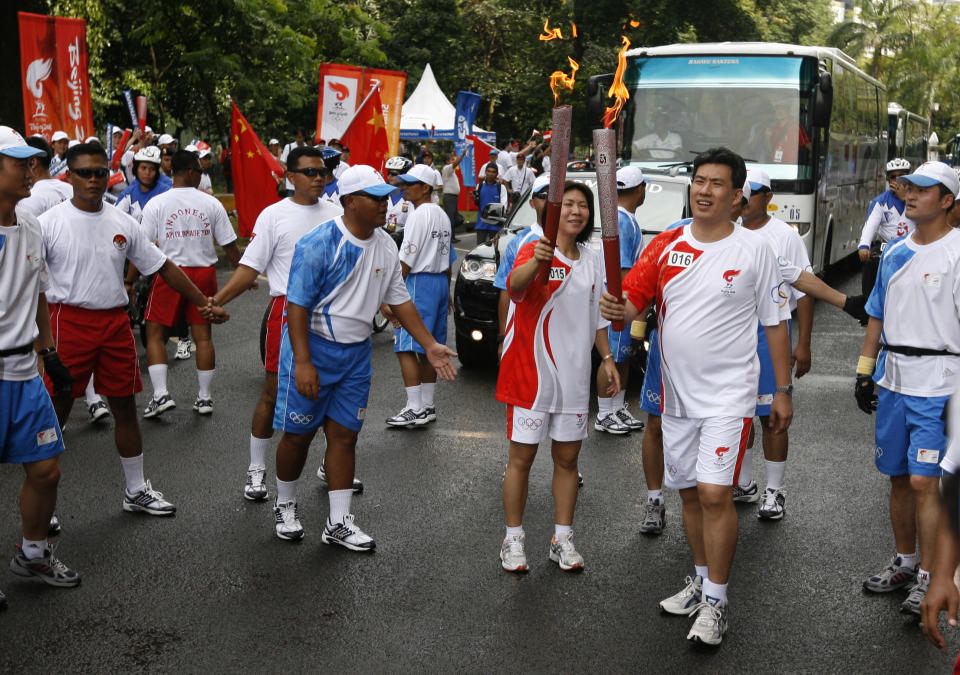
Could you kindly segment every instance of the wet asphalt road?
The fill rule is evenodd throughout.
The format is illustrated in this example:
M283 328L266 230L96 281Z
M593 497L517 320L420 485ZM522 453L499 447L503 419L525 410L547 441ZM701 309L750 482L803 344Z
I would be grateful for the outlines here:
M620 439L591 432L580 457L584 480L574 526L587 569L580 575L565 574L546 558L553 521L548 454L534 466L525 523L530 574L515 577L501 571L497 557L504 526L499 491L506 446L503 406L494 401L495 373L462 370L456 382L438 386L438 422L426 430L388 430L382 422L405 402L389 329L373 338L374 379L365 428L360 435L358 472L367 489L353 504L358 524L376 539L377 551L369 556L324 546L319 537L327 512L326 495L315 476L324 444L315 441L300 487L301 518L308 536L300 543L281 542L272 532L273 458L268 457L271 503L250 503L241 496L248 456L249 419L262 383L257 341L267 294L265 285L230 304L233 321L214 330L218 356L214 416L202 420L189 408L195 393L194 361L171 361L169 386L179 406L156 421L144 421L147 478L180 508L175 518L161 519L121 512L122 474L112 440L112 424L92 428L78 403L66 429L59 506L65 529L58 541L60 556L84 576L80 588L62 591L0 572L11 607L0 615L0 672L227 671L398 671L869 672L948 672L953 661L927 644L915 623L897 612L903 593L870 597L860 590L860 580L885 564L894 550L887 518L887 486L872 464L872 420L854 408L851 377L863 329L834 308L817 303L812 372L797 383L786 518L778 523L758 522L753 504L740 506L740 539L730 588L731 628L719 650L695 648L684 639L690 620L660 615L656 602L678 590L693 566L681 532L677 494L668 492L668 529L657 539L637 534L645 495L637 434ZM0 473L0 537L10 554L20 535L16 498L22 472L9 464ZM849 270L837 270L827 279L846 290L860 283ZM953 630L948 639L953 655L960 645ZM458 247L467 251L474 236L464 235ZM762 482L764 468L758 456L754 474Z

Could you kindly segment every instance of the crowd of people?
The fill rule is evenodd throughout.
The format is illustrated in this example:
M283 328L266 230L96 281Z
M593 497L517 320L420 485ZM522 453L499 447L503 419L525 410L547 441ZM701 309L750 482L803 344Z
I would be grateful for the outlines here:
M757 517L777 521L786 515L787 431L793 418L792 379L808 372L814 297L861 319L868 328L856 370L856 404L877 418L877 469L891 480L890 514L896 549L891 564L862 582L867 591L883 593L910 586L900 610L923 616L936 641L936 612L958 596L950 584L960 551L937 494L942 472L960 465L960 448L949 444L944 425L960 352L960 234L955 232L959 175L942 163L889 163L890 190L872 203L860 248L866 269L863 296L847 297L814 276L798 232L767 211L773 194L770 177L724 147L702 152L692 164L691 218L675 223L645 246L636 213L646 197L646 178L635 165L616 171L622 298L606 292L603 258L587 244L595 224L595 195L583 182L564 182L556 242L544 235L550 173L540 144L492 152L475 189L475 202L535 209L538 222L510 241L498 268L501 362L495 397L506 405L508 449L502 487L505 528L499 559L506 572L528 571L523 524L530 470L540 443L550 438L553 467L554 528L547 557L565 571L583 570L586 560L573 541L579 453L591 421L592 350L597 351L595 431L618 435L640 432L647 500L640 532L656 536L667 526L664 487L678 491L694 567L677 593L660 601L663 613L693 617L687 639L718 646L728 628L728 588L739 529L734 502L758 503ZM142 388L139 360L126 309L137 277L153 275L145 315L151 396L142 416L156 418L176 405L167 385L167 337L186 323L196 346L197 394L193 408L200 416L213 413L215 358L210 325L228 320L227 304L266 276L269 286L263 390L252 414L244 499L269 500L266 458L274 430L282 432L276 451L275 534L286 541L304 538L296 491L313 437L322 429L327 444L318 475L328 486L329 511L320 540L362 553L375 550L375 540L356 524L351 497L364 489L354 470L371 382L371 325L377 311L391 321L406 401L386 425L415 428L436 422L435 382L457 375L447 338L456 203L446 199L463 155L450 154L439 172L427 146L418 158L393 157L382 174L365 164L349 166L343 145L269 142L285 169L282 199L259 214L249 245L241 251L224 206L204 190L204 150L140 138L118 154L124 175L113 206L105 201L114 174L103 144L93 139L71 145L54 133L53 144L0 126L0 439L0 461L24 465L20 503L24 532L10 569L58 587L77 586L81 576L53 554L48 538L60 528L55 511L63 428L75 398L85 397L92 421L112 415L124 479L123 510L169 517L177 507L147 480L135 396ZM650 341L641 399L647 422L634 417L625 398L633 340ZM762 492L752 475L753 417L760 418L766 482ZM217 243L235 269L222 289L216 284ZM498 226L480 220L477 241ZM402 230L399 248L387 231Z

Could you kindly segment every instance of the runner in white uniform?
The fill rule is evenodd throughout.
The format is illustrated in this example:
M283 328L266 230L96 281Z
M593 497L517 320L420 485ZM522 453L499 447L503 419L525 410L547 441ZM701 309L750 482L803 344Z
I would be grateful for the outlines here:
M31 158L34 181L30 191L30 197L22 200L18 203L17 207L32 214L37 217L50 208L72 197L72 189L68 182L50 177L49 168L53 151L43 138L38 136L33 136L25 140L27 145L41 152Z
M759 364L756 353L758 321L766 327L778 387L771 409L771 423L778 433L787 430L792 414L787 314L773 298L781 279L774 254L760 239L729 221L732 206L741 200L746 173L742 158L723 147L702 152L695 161L691 195L693 222L655 237L624 281L625 306L606 292L601 304L605 318L630 321L656 298L661 354L661 406L666 485L680 490L685 525L696 569L683 591L660 602L661 609L672 614L697 616L687 638L713 645L720 643L727 626L727 585L739 528L731 493L756 404Z

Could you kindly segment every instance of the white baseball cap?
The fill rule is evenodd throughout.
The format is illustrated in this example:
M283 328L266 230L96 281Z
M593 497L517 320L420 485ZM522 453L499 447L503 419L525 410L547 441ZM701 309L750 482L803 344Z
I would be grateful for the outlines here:
M75 139L71 139L68 144L68 149L71 148L75 147L76 145L80 145L80 141Z
M188 144L185 148L182 148L188 152L199 153L199 149L196 145L192 144Z
M617 187L618 190L625 190L633 188L645 183L645 179L642 170L638 167L629 166L618 169L616 173Z
M122 135L124 131L124 129L118 126L114 125L113 126L113 135L121 134Z
M760 169L752 168L747 171L747 181L750 185L752 193L757 192L764 188L771 190L771 184L770 179L767 173Z
M548 172L537 176L531 189L531 196L535 195L545 188L549 187L550 179L550 173Z
M163 145L173 143L176 141L170 134L164 133L159 137L158 141L158 145Z
M272 145L276 144L279 145L279 140L275 138L271 138L268 143L268 145Z
M63 140L69 140L69 136L63 130L58 130L53 133L51 137L51 142L55 142Z
M89 143L93 142L100 143L100 139L96 136L88 136L84 141L84 143Z
M412 183L421 182L431 186L437 186L435 170L429 166L424 164L416 164L407 173L401 174L397 177L402 181L406 183Z
M210 149L208 148L204 148L206 149L199 150L198 155L199 158L203 158L212 154Z
M153 131L151 127L149 126L145 126L144 129L144 133L153 133Z
M368 165L357 164L348 168L342 173L337 182L339 194L343 196L362 192L377 197L385 196L399 188L385 182L382 175L372 167Z
M922 164L911 174L898 178L896 182L904 184L909 183L922 187L929 187L939 183L947 187L956 198L960 192L960 179L952 168L943 162L935 161L929 161Z
M12 128L7 126L0 126L0 154L15 158L22 159L44 154L42 150L29 146L20 134Z
M749 178L745 180L742 190L743 195L743 199L750 200L752 192L751 185Z

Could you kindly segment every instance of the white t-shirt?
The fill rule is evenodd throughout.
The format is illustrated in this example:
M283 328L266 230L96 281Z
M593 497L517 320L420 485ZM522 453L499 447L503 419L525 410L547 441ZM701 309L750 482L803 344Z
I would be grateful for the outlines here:
M550 172L551 163L551 159L549 154L545 154L542 159L542 174L546 174Z
M442 273L448 270L455 256L451 244L451 227L449 218L440 206L430 203L426 203L414 208L408 216L404 231L403 241L400 248L399 259L410 267L410 273Z
M522 170L515 166L512 167L501 177L510 184L512 192L518 192L522 193L526 188L531 187L536 178L534 172L525 164Z
M68 201L55 206L40 216L44 245L44 256L50 276L50 287L46 297L50 303L63 303L88 309L108 309L126 306L129 301L123 282L125 260L130 260L143 275L155 274L165 263L166 258L147 236L139 223L121 210L104 204L96 214L79 210Z
M499 168L499 177L504 177L507 171L516 166L516 158L517 152L513 152L506 150L498 152L496 162Z
M339 217L319 225L302 237L295 247L287 289L287 302L310 309L309 331L323 338L343 344L359 343L369 339L374 316L383 302L394 305L409 301L410 297L402 278L396 246L391 237L381 228L376 228L368 239L360 239L351 234Z
M399 231L403 229L409 215L413 210L413 206L408 200L404 199L402 191L396 191L389 196L387 205L386 225L393 225L392 231ZM394 195L400 196L395 202Z
M649 134L633 142L633 150L649 150L649 156L653 158L670 159L676 157L674 151L682 148L682 139L679 134L672 132L668 132L666 138L660 138L659 134L653 133Z
M812 272L812 267L804 244L798 233L785 222L775 217L771 216L765 224L758 229L752 230L748 228L744 229L761 237L769 244L778 260L778 266L781 258L806 271ZM789 285L789 281L782 290L787 297L783 299L791 312L796 309L797 303L805 294Z
M751 417L755 410L760 368L757 353L757 322L772 327L789 318L786 308L780 306L776 292L782 281L773 252L764 240L737 226L729 236L715 242L704 243L694 239L690 224L659 234L644 250L640 259L624 279L623 287L634 307L643 308L656 299L661 355L661 412L678 417L699 418L718 416Z
M953 394L950 402L947 407L947 416L946 425L949 432L947 450L940 464L941 469L946 473L956 473L960 468L960 372L953 379Z
M914 235L909 235L888 244L882 255L876 281L865 308L868 315L883 321L881 343L895 346L925 348L960 354L960 231L952 229L944 236L931 244L919 245L913 241ZM886 389L906 395L928 397L952 395L954 389L954 376L960 372L960 356L944 355L910 356L882 350L878 358L874 380Z
M17 207L38 217L48 209L64 201L71 199L73 195L72 186L67 182L52 178L37 181L31 188L31 196L18 202Z
M18 207L16 213L17 224L10 227L0 227L0 349L5 350L31 344L39 335L36 319L39 293L47 291L49 282L43 256L43 243L41 227L36 217ZM38 376L36 353L31 349L28 353L0 358L0 381L26 381Z
M144 208L140 224L150 241L155 241L165 256L181 267L209 267L218 261L213 239L222 247L238 239L226 212L219 200L195 188L185 187L171 189L151 199Z
M328 221L342 214L342 208L322 200L311 206L300 205L287 198L265 208L257 218L250 241L239 263L266 274L270 288L270 295L274 297L286 295L290 267L296 243L308 232L321 223Z
M208 194L212 194L212 185L209 173L202 173L200 182L197 189L204 192Z

